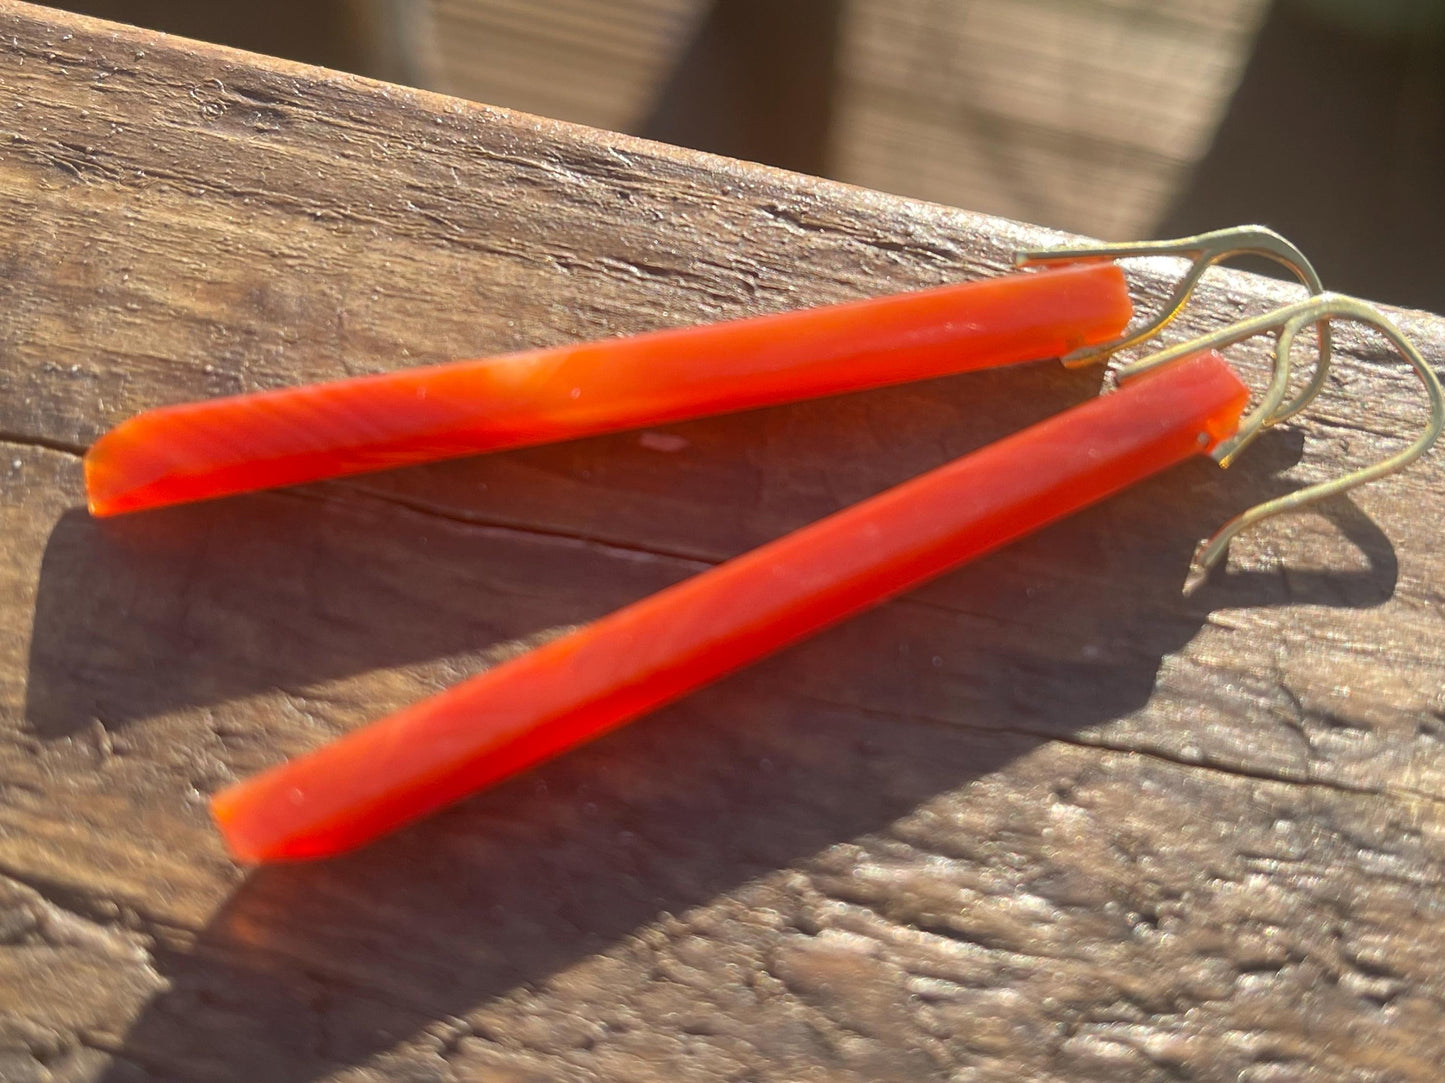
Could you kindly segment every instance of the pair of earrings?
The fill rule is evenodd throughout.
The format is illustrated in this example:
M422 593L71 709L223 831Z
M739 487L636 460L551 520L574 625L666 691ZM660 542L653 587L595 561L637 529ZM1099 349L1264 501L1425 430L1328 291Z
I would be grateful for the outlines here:
M1445 399L1438 378L1407 338L1374 306L1325 291L1305 257L1285 239L1263 227L1241 227L1177 241L1020 253L1018 263L1041 269L860 302L159 409L130 420L99 439L84 459L92 513L104 515L484 451L535 444L1056 356L1070 366L1097 362L1153 336L1179 313L1207 268L1237 254L1264 256L1292 270L1312 294L1305 300L1161 351L1119 369L1116 389L658 593L323 747L215 794L212 811L234 856L248 862L320 858L344 852L599 735L827 627L1197 454L1227 465L1263 431L1303 410L1324 386L1331 361L1331 321L1354 321L1378 328L1416 370L1430 400L1427 429L1413 444L1379 463L1259 505L1228 523L1198 550L1192 580L1204 576L1244 528L1399 470L1429 449L1445 423ZM1129 333L1133 311L1118 258L1152 255L1190 256L1192 265L1156 319ZM1257 403L1218 351L1265 333L1275 335L1272 379ZM1295 338L1311 325L1318 329L1317 361L1301 390L1290 396Z

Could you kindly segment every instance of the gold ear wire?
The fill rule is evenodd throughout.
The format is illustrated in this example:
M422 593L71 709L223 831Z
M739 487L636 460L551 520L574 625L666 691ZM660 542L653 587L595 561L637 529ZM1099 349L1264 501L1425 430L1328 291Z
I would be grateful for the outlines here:
M1210 455L1226 467L1266 428L1295 413L1315 397L1327 376L1329 364L1322 360L1309 387L1291 402L1289 412L1279 409L1290 383L1291 355L1295 336L1306 326L1320 325L1322 345L1328 322L1339 319L1370 325L1385 335L1416 372L1424 386L1430 410L1425 430L1411 445L1377 463L1359 469L1335 480L1315 484L1260 504L1231 519L1196 550L1185 592L1195 589L1226 554L1231 541L1243 531L1273 516L1296 510L1399 471L1428 451L1445 427L1445 392L1436 373L1402 331L1375 306L1341 294L1324 293L1172 347L1121 368L1116 377L1122 382L1183 357L1209 349L1221 349L1261 334L1276 333L1272 381L1258 405L1242 420L1237 435L1219 444Z
M1156 318L1142 328L1104 344L1080 349L1060 359L1068 367L1080 367L1105 361L1116 352L1133 347L1155 336L1182 311L1207 269L1236 256L1251 255L1267 258L1290 270L1314 296L1325 292L1321 280L1309 261L1295 245L1270 228L1258 225L1243 225L1174 240L1021 251L1015 254L1015 266L1060 265L1077 262L1109 261L1145 256L1176 256L1192 259L1191 265ZM1307 386L1288 404L1276 403L1275 421L1291 417L1318 393L1324 382L1332 347L1327 323L1319 328L1320 364Z

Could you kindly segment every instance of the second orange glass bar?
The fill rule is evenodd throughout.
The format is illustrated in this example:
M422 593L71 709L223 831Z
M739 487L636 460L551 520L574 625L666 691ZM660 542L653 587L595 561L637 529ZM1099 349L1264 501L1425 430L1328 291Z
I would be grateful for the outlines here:
M1203 353L1132 381L1120 391L1091 400L636 603L303 756L222 790L213 797L212 810L234 856L248 862L313 859L342 853L612 729L839 621L1197 454L1205 454L1236 431L1249 393L1219 354Z
M1124 277L1114 264L1092 264L1013 274L845 304L524 352L155 409L124 422L97 440L84 459L90 511L102 516L482 452L539 444L1064 355L1118 337L1133 315Z

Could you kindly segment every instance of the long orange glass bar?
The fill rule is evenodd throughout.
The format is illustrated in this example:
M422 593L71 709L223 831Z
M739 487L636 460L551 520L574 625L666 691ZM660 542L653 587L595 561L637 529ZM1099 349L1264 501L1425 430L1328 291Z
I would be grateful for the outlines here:
M494 450L544 443L1062 355L1116 338L1133 316L1124 278L1115 264L1094 264L1015 274L844 304L526 352L154 409L126 421L97 440L84 458L91 513L101 516Z
M318 858L349 850L601 734L822 629L1196 454L1205 454L1236 431L1249 393L1221 357L1211 351L1175 363L674 586L321 748L215 794L212 811L234 856L249 863Z

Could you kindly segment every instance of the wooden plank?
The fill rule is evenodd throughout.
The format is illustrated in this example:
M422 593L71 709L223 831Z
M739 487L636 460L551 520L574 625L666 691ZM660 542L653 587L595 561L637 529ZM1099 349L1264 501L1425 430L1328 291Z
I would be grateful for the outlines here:
M96 524L83 513L77 452L109 424L159 402L876 293L998 271L1012 248L1055 238L1041 230L0 1L0 441L0 532L0 1076L100 1079L903 1079L1432 1079L1441 1055L1445 622L1440 455L1315 517L1274 521L1238 546L1228 573L1188 600L1177 593L1195 539L1252 501L1373 456L1419 423L1411 378L1370 338L1345 332L1341 367L1311 418L1264 441L1225 476L1204 463L1158 480L349 860L242 874L225 859L203 813L206 792L568 627L1082 398L1098 379L1044 365L669 427L682 444L629 434ZM1198 328L1279 302L1282 285L1239 274L1220 276L1190 320ZM1407 312L1406 325L1436 364L1445 356L1445 320ZM1134 284L1157 303L1166 280L1146 265Z

